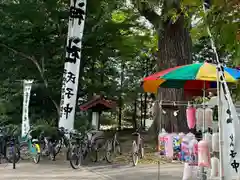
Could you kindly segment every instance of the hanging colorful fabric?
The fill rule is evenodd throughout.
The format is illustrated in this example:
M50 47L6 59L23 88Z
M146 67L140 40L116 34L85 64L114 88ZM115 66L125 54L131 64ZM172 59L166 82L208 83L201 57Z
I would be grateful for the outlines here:
M202 130L203 124L204 113L204 109L202 108L198 108L196 111L196 129L198 130Z
M208 145L208 141L202 140L198 143L198 166L201 167L208 167L209 169L210 165L210 154Z
M211 178L213 178L218 177L219 173L219 168L220 170L219 165L219 159L215 157L212 157L211 160L211 176L210 174Z
M210 108L206 108L205 111L205 118L206 126L212 128L213 116L213 110Z
M219 133L213 133L212 138L212 151L215 152L219 152Z
M165 146L166 138L165 137L169 134L164 130L166 129L162 129L158 136L158 145L157 150L159 151L160 155L165 155Z
M196 123L196 109L194 107L190 106L186 109L187 122L189 129L193 129L195 127Z
M189 144L190 161L190 164L194 165L198 165L197 161L198 162L197 158L198 160L198 142L195 138L191 140Z
M174 156L174 160L180 160L181 145L181 137L179 135L175 135L174 137L173 135L173 144Z
M190 137L186 135L186 137L185 135L182 139L181 146L181 151L180 155L181 153L180 157L181 161L188 161L190 159L189 150L189 143L191 140L191 138Z
M174 137L173 135L173 145L174 151L178 151L179 153L180 149L181 141L181 137L179 135L175 135Z
M173 153L174 155L173 150L173 138L172 134L167 134L169 135L165 136L165 153L167 158L172 159L173 157Z
M205 134L205 139L208 143L208 146L211 153L212 150L212 135L208 132L206 133Z

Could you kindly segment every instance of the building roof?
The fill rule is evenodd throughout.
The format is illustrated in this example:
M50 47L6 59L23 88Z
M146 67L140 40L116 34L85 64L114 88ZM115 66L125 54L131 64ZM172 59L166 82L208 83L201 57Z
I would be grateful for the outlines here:
M116 107L116 103L114 101L108 100L102 96L101 96L97 95L99 96L94 96L91 100L83 104L79 107L81 111L85 111L90 109L97 112L100 111L102 111L112 109Z

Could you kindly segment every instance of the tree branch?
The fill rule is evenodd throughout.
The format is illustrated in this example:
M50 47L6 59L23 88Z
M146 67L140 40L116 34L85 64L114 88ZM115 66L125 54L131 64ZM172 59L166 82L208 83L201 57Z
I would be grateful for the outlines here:
M44 76L44 72L40 66L37 60L33 57L29 56L22 52L16 50L2 43L0 43L0 47L1 46L13 52L14 53L19 55L33 62L37 68L44 83L46 89L48 89L48 83ZM53 103L57 111L58 115L59 117L60 115L60 109L58 105L55 100L54 100L50 94L48 94L49 97Z
M146 18L156 29L158 29L161 22L160 18L162 17L158 15L150 5L148 2L139 0L132 0L132 1L134 5L138 10L140 14Z

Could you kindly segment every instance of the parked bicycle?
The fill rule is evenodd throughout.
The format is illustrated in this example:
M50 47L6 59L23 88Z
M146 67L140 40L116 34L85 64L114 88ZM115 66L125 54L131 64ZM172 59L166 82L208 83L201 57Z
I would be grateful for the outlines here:
M20 153L19 144L17 140L17 136L16 132L18 128L18 127L13 128L13 130L10 128L6 126L2 126L1 128L0 126L0 162L1 164L3 159L4 161L4 159L8 162L16 164L20 159Z
M59 153L63 147L67 148L66 159L69 160L69 144L70 146L69 140L69 136L68 138L69 133L68 130L63 127L60 127L58 130L58 139L56 141L54 149L55 147L55 153L56 155L59 154Z
M55 127L51 127L50 129L46 129L40 132L39 138L41 150L42 151L42 155L47 156L48 156L50 160L54 161L56 157L56 156L60 151L63 145L63 140L65 144L66 142L67 144L68 140L65 136L65 130L64 128L60 128L58 129Z
M83 162L84 161L85 161L88 155L92 155L92 160L93 162L97 162L99 159L99 153L100 149L102 149L106 147L106 140L101 131L90 130L83 133L71 132L70 143L70 151L69 149L70 155L70 163L72 167L72 168L76 169L80 167Z
M68 149L69 155L70 164L73 169L77 169L82 165L83 155L83 149L82 145L84 144L84 136L80 135L82 134L75 131L68 133L70 134L70 138L69 142L70 144Z
M21 143L20 141L20 145L21 159L25 160L29 158L27 157L31 157L32 158L34 163L36 164L39 163L41 154L41 150L39 142L39 140L36 136L36 138L33 138L31 135L31 133L34 129L31 127L29 131L25 137L22 139L24 139Z
M138 160L143 158L144 156L144 147L143 138L141 136L140 132L140 128L138 129L133 133L132 134L135 138L136 136L136 140L133 140L132 145L132 158L133 166L136 166L138 164Z
M118 131L116 131L113 136L112 139L108 140L106 143L106 161L110 163L113 161L113 156L117 155L117 154L121 155L121 147L120 143L118 139Z

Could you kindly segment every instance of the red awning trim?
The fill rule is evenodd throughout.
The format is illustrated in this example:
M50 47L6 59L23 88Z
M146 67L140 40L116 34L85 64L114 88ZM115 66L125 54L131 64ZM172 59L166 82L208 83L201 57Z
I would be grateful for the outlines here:
M105 106L105 107L110 109L115 107L116 105L116 103L112 101L103 99L101 98L96 98L80 106L80 110L85 111L99 104L101 104Z

